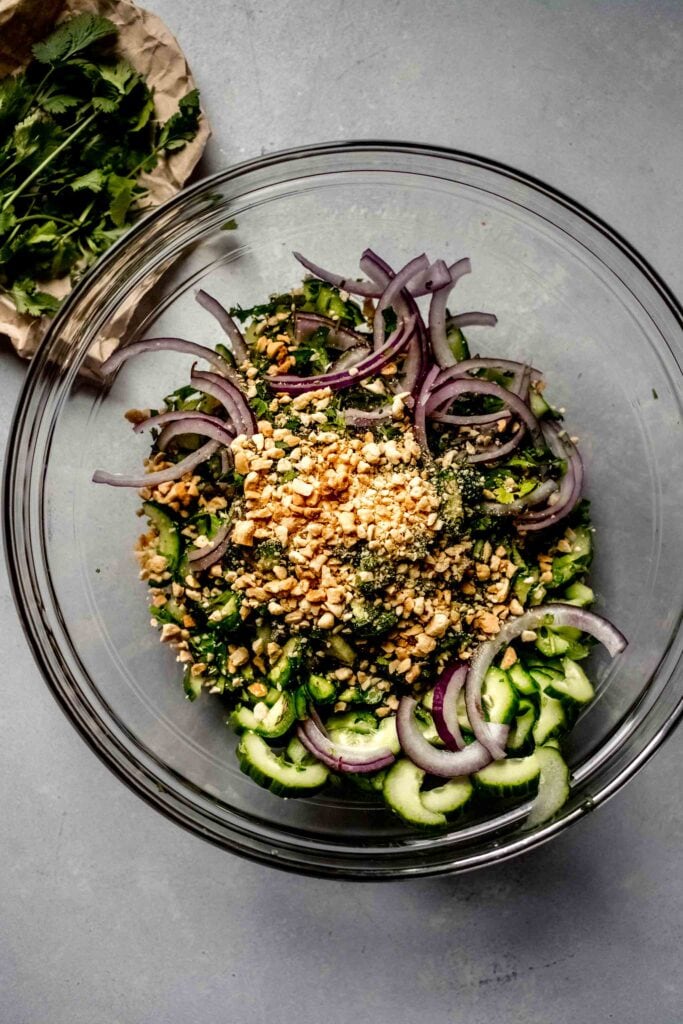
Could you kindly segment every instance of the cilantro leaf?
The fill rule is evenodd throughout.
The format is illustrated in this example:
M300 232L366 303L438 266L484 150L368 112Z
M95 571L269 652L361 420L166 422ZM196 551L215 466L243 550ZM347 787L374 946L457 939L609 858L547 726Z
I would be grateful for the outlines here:
M113 174L109 176L107 186L111 200L109 206L109 213L114 224L118 227L122 227L124 223L133 199L136 183L134 179Z
M82 13L61 24L51 35L41 42L35 44L32 49L35 59L42 64L54 64L65 61L86 49L97 41L117 34L116 26L108 19L94 14Z
M106 177L102 170L96 168L70 181L70 186L75 192L83 189L95 192L100 192L105 185Z
M47 293L37 290L32 282L25 280L14 284L11 290L11 295L18 311L31 316L39 316L56 312L60 304L60 300Z
M167 151L173 151L183 148L196 134L200 116L199 95L198 90L194 89L181 98L178 105L178 111L169 118L161 127L157 144L158 148Z

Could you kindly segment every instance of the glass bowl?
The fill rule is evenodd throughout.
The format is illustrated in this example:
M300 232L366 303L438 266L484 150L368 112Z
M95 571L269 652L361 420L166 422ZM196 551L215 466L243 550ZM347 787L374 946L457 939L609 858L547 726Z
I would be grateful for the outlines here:
M205 179L147 217L104 257L67 300L31 366L13 427L8 454L4 507L6 544L15 594L31 646L54 696L91 748L135 791L178 823L222 847L278 867L321 875L379 878L461 871L503 860L548 840L615 793L653 753L681 715L683 679L676 669L681 652L683 518L680 499L683 453L680 437L682 328L680 307L650 267L615 232L574 202L525 175L474 155L410 145L368 142L331 144L265 156ZM574 729L568 754L572 770L571 797L555 821L526 830L524 807L434 836L414 833L378 804L328 793L308 801L279 800L239 773L221 703L206 696L192 705L183 699L178 665L149 626L145 585L138 582L133 546L140 529L137 494L91 484L95 467L124 471L140 465L147 443L132 434L122 415L130 407L149 407L188 377L188 359L175 353L146 356L125 366L109 390L99 385L91 370L106 339L171 334L213 344L221 340L220 329L192 298L200 285L229 303L248 305L301 279L293 248L341 272L355 274L360 252L369 244L396 265L422 250L448 261L468 254L475 271L457 287L462 308L491 309L500 317L496 331L470 330L472 350L532 361L545 369L555 404L566 406L568 427L581 438L597 535L594 578L598 607L629 636L629 648L612 663L600 650L590 656L599 696Z

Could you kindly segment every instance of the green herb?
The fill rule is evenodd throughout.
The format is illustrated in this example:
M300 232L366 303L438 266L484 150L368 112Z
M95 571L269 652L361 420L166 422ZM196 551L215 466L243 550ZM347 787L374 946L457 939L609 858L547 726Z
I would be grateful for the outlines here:
M39 283L69 274L74 282L134 221L146 191L139 179L141 172L152 170L162 155L179 150L196 135L200 113L198 93L194 90L181 99L178 111L164 123L156 122L153 94L143 78L114 52L118 29L107 18L83 13L63 23L49 37L33 46L33 60L22 73L0 80L0 290L10 296L19 312L32 316L52 315L60 302L42 290Z

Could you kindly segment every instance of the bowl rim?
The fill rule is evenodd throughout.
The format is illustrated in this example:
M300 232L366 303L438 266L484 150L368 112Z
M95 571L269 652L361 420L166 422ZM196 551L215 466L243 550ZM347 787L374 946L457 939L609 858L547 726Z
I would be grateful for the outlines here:
M683 697L647 744L611 780L569 814L531 834L526 833L485 852L467 856L464 862L421 865L389 864L385 868L368 871L348 861L342 866L311 864L299 860L274 859L266 841L259 850L244 842L235 829L230 837L213 835L194 817L182 813L183 798L172 802L163 799L159 782L138 762L137 773L149 776L155 784L151 788L124 767L132 759L112 730L107 728L105 737L89 727L84 715L57 681L59 671L48 657L25 597L27 586L21 575L12 512L15 495L21 487L21 470L18 441L27 422L22 412L39 379L51 346L82 294L86 293L94 279L156 221L162 219L193 196L253 172L313 157L358 154L410 154L427 158L435 157L482 169L529 188L579 217L616 247L655 290L683 331L683 306L652 265L624 237L590 209L536 177L497 160L449 147L390 140L363 139L325 142L279 150L233 164L198 180L146 214L97 261L76 285L48 329L27 372L10 427L3 482L3 545L13 599L31 652L51 693L71 723L106 766L140 797L170 819L222 849L277 868L320 877L377 881L469 871L508 860L521 852L537 848L620 790L648 761L683 718ZM679 371L683 370L678 354L668 346ZM658 671L667 652L663 652ZM678 670L674 664L670 677ZM100 733L104 723L98 722Z

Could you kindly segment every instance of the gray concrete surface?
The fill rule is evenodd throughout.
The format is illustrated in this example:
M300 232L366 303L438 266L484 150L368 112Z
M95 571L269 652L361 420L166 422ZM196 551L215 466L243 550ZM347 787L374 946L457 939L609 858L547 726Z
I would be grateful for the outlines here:
M424 1024L681 1024L682 832L680 769L683 739L679 732L623 793L572 831L528 858L469 876L386 885L343 884L293 877L240 861L189 836L145 806L112 776L82 743L51 699L30 657L12 606L3 566L0 573L4 657L0 729L0 1019L3 1024L204 1024L222 1022ZM490 155L546 179L596 210L636 245L680 295L683 290L680 241L683 201L680 99L683 82L683 4L678 0L461 0L361 2L156 0L151 4L181 38L215 125L205 170L280 147L341 137L392 137L450 145ZM25 367L0 347L0 438L5 438Z

